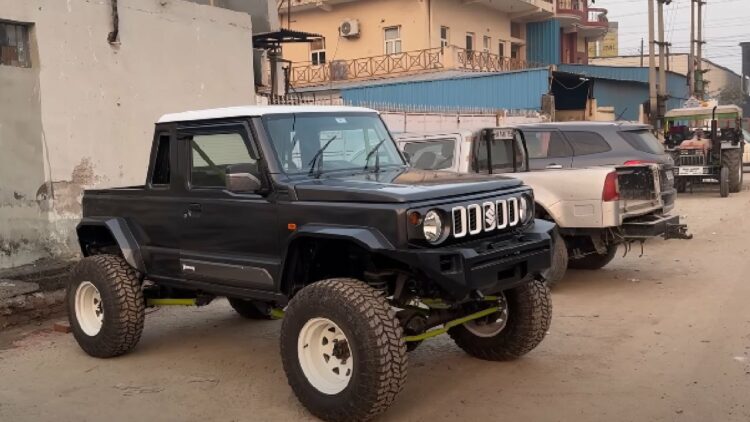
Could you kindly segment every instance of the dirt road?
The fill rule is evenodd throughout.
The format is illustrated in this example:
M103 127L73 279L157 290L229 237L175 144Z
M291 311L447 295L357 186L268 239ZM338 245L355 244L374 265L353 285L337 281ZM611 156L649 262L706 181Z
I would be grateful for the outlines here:
M642 258L636 249L626 258L619 257L606 269L595 272L571 272L553 292L554 316L549 335L539 348L517 362L493 363L468 358L446 336L427 343L411 354L407 386L382 421L508 420L525 421L750 421L750 205L750 190L721 200L715 190L681 196L677 211L686 216L695 238L690 241L650 241ZM249 322L237 317L223 300L201 309L161 309L148 315L143 339L133 353L118 359L98 360L85 356L69 335L50 332L47 325L0 333L0 392L0 421L234 421L307 420L312 418L297 402L285 380L278 354L278 322Z

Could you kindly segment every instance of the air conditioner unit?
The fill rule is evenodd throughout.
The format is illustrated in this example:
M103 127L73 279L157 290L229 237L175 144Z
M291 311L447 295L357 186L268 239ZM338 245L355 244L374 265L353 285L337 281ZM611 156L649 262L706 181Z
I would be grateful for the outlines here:
M346 19L342 21L339 27L339 31L341 36L349 38L352 37L358 37L360 34L360 28L359 21L355 19Z

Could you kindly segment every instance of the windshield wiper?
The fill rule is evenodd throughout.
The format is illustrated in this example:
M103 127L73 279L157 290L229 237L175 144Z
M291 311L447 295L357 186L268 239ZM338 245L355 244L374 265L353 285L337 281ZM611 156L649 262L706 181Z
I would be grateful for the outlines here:
M335 135L325 142L323 147L318 150L308 165L310 165L310 172L307 174L310 176L316 175L316 177L320 177L321 173L318 167L320 162L319 160L322 156L323 153L326 149L339 135Z
M379 141L367 155L365 159L365 163L364 170L367 170L369 167L369 161L373 154L377 152L380 147L384 144L387 139L388 138L384 138ZM379 172L379 153L376 157L375 172Z

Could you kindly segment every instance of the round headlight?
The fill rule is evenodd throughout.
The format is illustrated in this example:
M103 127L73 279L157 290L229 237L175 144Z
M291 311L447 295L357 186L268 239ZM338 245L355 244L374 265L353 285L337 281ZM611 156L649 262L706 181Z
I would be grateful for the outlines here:
M434 210L430 210L425 214L422 225L424 237L429 242L435 244L441 242L443 239L444 226L439 213Z
M534 205L532 200L530 196L526 195L522 195L519 199L519 218L522 224L526 224L532 220L534 215Z

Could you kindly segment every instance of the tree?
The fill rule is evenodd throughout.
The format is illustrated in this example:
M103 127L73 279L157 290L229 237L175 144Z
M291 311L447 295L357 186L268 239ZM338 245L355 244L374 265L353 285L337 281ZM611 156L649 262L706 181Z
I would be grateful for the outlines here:
M742 91L741 84L739 80L735 81L732 81L725 87L719 92L718 99L720 104L728 105L735 104L733 105L743 106L747 100L747 95Z

